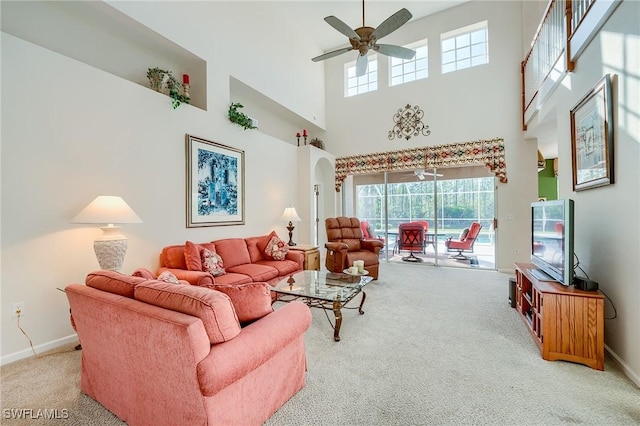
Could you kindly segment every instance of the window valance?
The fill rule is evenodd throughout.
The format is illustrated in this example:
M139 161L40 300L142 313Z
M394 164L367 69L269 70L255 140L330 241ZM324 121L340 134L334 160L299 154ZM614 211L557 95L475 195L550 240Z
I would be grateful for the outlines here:
M396 151L366 154L336 158L335 165L335 189L339 193L343 182L348 175L367 174L382 172L416 169L421 168L428 169L434 167L438 168L465 165L473 165L484 164L499 178L501 183L507 183L504 140L500 138L481 140L460 143L414 148Z

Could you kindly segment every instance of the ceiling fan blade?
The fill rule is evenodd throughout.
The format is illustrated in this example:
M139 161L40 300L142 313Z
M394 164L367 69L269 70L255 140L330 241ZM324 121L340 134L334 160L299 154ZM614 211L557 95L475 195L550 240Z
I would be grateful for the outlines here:
M312 58L312 61L315 62L321 61L326 59L334 57L347 52L353 50L353 47L345 47L347 48L342 48L337 50L325 53L316 57Z
M357 40L361 39L356 32L350 27L342 21L336 17L332 15L333 16L328 16L323 19L335 29L349 38L354 38Z
M396 30L412 18L412 14L405 8L403 8L388 18L384 21L375 29L371 35L371 38L379 39L391 33Z
M366 73L368 62L367 56L366 54L364 55L358 55L358 57L356 63L356 76L358 77L362 76Z
M373 46L373 49L381 54L388 56L404 59L412 59L415 55L415 50L399 46L383 44L377 44Z

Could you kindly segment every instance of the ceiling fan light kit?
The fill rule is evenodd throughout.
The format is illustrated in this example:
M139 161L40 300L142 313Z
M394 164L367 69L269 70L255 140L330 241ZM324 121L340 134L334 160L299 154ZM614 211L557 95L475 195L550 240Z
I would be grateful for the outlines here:
M312 61L317 62L334 57L353 50L358 50L358 55L356 63L356 76L363 76L366 72L368 63L367 56L370 49L383 55L405 59L412 59L415 55L415 50L395 45L380 44L376 43L379 39L393 32L410 20L413 15L405 8L400 10L385 20L376 28L370 27L365 25L365 9L363 0L362 5L362 10L363 22L361 27L353 29L335 16L328 16L323 19L335 29L348 37L351 47L347 47L328 52L313 58Z

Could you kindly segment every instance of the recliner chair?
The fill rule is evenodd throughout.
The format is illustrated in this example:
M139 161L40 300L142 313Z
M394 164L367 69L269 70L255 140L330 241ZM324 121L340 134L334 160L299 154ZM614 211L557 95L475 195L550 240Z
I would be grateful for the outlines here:
M330 272L342 273L346 269L353 265L353 260L364 260L364 269L368 270L370 276L374 279L378 279L379 261L378 255L384 244L379 240L364 240L360 226L360 222L358 218L341 217L325 219L325 224L328 242L325 245L327 252L325 265Z

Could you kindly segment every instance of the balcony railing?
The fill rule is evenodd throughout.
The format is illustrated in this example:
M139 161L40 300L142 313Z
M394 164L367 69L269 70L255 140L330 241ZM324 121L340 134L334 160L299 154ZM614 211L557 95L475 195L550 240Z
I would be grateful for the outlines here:
M597 33L606 20L622 0L550 0L532 42L531 47L521 65L522 103L522 122L523 130L527 130L527 124L544 100L554 89L566 73L574 70L574 62L589 42Z

